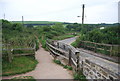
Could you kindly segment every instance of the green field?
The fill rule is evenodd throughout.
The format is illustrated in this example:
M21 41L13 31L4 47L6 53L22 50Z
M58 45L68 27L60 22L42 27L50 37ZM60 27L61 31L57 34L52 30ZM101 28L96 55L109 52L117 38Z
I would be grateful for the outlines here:
M24 21L24 24L46 24L59 23L63 23L63 22L51 21ZM12 21L10 22L17 23L22 23L22 21Z

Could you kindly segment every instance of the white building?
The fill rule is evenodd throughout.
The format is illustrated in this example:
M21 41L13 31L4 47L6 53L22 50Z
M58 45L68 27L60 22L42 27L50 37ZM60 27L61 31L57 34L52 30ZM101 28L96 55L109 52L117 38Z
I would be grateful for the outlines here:
M100 27L100 29L104 29L106 27Z

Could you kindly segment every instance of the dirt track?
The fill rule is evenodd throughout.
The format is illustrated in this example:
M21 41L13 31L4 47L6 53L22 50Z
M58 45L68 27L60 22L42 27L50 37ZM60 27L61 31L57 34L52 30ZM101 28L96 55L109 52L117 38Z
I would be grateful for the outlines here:
M21 74L12 76L2 77L4 79L9 79L14 77L23 76L32 76L36 79L73 79L71 72L70 72L62 67L63 66L58 65L53 62L53 58L52 57L49 53L49 52L46 51L42 48L40 48L36 53L35 58L36 56L37 61L39 62L36 67L35 70L32 71L24 74Z

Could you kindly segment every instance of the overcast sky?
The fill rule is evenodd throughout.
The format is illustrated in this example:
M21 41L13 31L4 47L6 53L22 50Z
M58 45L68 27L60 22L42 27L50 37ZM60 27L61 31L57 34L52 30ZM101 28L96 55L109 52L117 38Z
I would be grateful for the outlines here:
M118 1L120 0L0 0L0 19L3 19L3 15L5 12L5 17L7 20L14 21L21 21L22 16L24 16L24 20L27 21L54 21L71 22L76 22L81 23L81 17L78 18L77 16L82 16L82 4L85 4L85 23L117 23L118 21Z

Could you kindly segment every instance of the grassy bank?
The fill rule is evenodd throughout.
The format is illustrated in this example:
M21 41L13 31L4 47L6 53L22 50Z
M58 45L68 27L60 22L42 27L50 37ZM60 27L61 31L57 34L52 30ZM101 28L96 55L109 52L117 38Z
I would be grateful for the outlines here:
M13 61L11 62L13 63L9 63L6 61L4 61L2 65L2 76L6 76L11 75L24 73L32 70L35 68L38 62L33 58L29 56L22 56L18 57L14 57Z
M62 40L68 38L75 37L75 35L60 35L62 36L57 36L52 39L54 40Z

